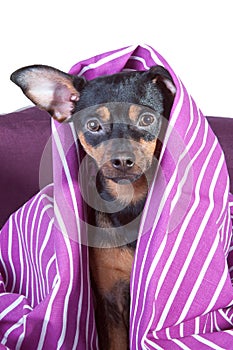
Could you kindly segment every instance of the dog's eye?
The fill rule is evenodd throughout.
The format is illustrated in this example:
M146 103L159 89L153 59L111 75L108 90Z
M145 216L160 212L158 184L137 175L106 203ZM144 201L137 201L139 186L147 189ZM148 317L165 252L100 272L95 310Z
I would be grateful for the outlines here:
M142 126L148 126L152 124L154 122L155 118L153 114L147 113L143 113L145 114L142 114L139 121L139 125Z
M99 131L101 128L101 126L98 120L96 119L91 119L93 120L89 120L87 123L87 127L90 131L95 132Z

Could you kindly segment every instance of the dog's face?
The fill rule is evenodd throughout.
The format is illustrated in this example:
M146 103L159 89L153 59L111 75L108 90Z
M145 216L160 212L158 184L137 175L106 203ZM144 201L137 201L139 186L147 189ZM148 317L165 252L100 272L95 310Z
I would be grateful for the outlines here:
M74 121L80 142L85 150L95 161L105 178L118 182L124 179L133 182L137 179L151 167L156 146L157 139L161 125L161 116L151 108L136 104L117 102L111 102L86 108L75 114Z
M123 180L134 182L151 167L163 118L168 118L170 113L176 89L169 73L163 68L159 66L152 67L148 72L125 72L102 77L87 81L83 78L67 74L51 67L43 66L29 66L21 69L12 74L11 78L34 103L46 110L58 121L73 120L80 141L87 154L94 159L104 177L118 183Z

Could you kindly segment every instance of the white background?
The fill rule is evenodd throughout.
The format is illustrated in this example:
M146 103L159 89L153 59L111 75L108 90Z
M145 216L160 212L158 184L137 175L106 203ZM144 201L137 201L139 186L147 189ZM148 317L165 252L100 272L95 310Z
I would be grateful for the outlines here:
M148 44L158 51L168 62L179 76L205 115L233 117L232 103L233 99L232 83L233 79L233 23L232 0L198 0L194 1L184 0L117 0L113 1L95 0L67 0L63 1L47 0L36 1L22 0L8 0L1 3L0 12L0 36L1 40L0 65L0 113L8 113L27 106L31 103L9 79L10 74L15 70L23 66L33 64L44 64L51 65L65 71L69 70L72 65L79 61L103 52L134 44Z

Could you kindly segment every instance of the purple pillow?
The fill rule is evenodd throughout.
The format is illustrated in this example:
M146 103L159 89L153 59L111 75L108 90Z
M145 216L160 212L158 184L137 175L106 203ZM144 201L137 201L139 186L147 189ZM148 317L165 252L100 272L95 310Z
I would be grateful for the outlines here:
M41 156L51 133L50 126L50 115L46 112L34 107L8 114L0 115L0 163L1 167L0 178L0 229L10 214L17 210L17 209L37 192L39 191L39 171ZM46 173L47 178L45 182L52 182L51 157L50 164Z
M39 177L39 171L41 159L44 150L51 133L50 115L46 112L41 110L36 107L32 107L23 110L8 114L0 115L0 162L1 166L0 179L0 229L9 216L40 190ZM207 117L207 118L212 129L217 136L224 152L231 180L231 192L233 192L233 137L233 118ZM52 170L51 151L49 150L46 161L47 166L46 177L43 181L43 186L52 182Z

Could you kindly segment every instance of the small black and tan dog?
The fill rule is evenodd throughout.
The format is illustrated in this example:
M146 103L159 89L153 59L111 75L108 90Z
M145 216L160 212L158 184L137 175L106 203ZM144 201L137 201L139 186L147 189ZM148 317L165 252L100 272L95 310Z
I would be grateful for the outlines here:
M151 177L155 169L155 155L159 153L160 138L163 119L169 119L170 113L176 91L175 86L170 75L167 70L160 66L151 67L148 71L127 71L112 75L107 75L88 81L81 77L70 75L48 66L36 65L22 68L12 74L11 80L21 87L26 96L41 108L46 109L58 122L73 120L80 143L97 170L95 186L99 197L96 201L97 205L87 205L88 219L91 228L89 254L91 279L96 308L96 322L99 341L99 349L104 350L125 350L129 348L129 319L130 297L129 283L141 214L143 210L147 195Z

